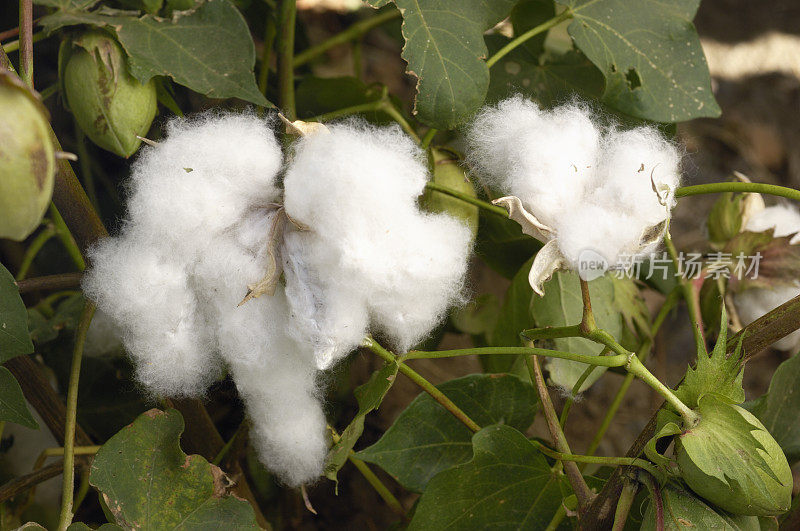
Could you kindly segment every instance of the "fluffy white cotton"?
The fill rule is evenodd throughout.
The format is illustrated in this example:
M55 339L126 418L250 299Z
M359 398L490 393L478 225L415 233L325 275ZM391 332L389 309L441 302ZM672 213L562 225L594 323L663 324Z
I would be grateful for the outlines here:
M268 268L267 240L270 226L277 214L271 204L280 200L276 180L282 158L280 148L267 124L251 115L207 115L191 120L175 120L168 126L166 138L156 147L146 147L134 165L131 178L128 217L119 236L99 243L91 252L92 267L84 280L85 292L122 332L123 341L135 362L139 382L155 393L174 396L199 395L227 364L244 399L262 461L290 485L307 483L320 475L326 450L325 421L315 382L316 368L312 352L287 335L288 306L280 286L274 296L262 296L239 306L248 286L263 278Z
M443 316L446 308L459 298L466 269L471 237L470 228L448 215L423 213L416 204L428 178L423 152L397 127L379 128L353 122L331 126L327 134L314 134L298 141L291 164L284 179L286 213L305 230L290 227L285 243L286 290L293 316L292 335L315 351L319 366L324 368L354 349L371 328L388 336L398 350L403 351L424 338Z
M625 132L613 124L599 125L588 107L572 103L544 111L529 100L517 96L482 110L468 132L468 141L472 151L469 160L488 183L505 194L517 196L527 211L554 230L559 249L570 268L577 269L582 251L596 251L612 266L628 258L652 250L652 245L642 245L654 229L665 223L674 204L673 194L680 177L680 157L677 149L654 128L642 126Z
M800 277L793 286L780 285L772 289L766 288L752 288L743 290L735 295L735 305L740 318L743 324L748 324L800 294ZM777 205L765 208L755 213L748 219L744 229L753 232L761 232L773 229L775 237L793 236L789 242L793 245L800 244L800 211L791 205ZM796 354L800 348L800 331L796 331L773 344L775 348Z
M789 242L794 245L800 243L800 210L790 205L781 204L765 208L751 216L743 229L754 232L762 232L770 229L774 230L773 237L781 237L794 235Z

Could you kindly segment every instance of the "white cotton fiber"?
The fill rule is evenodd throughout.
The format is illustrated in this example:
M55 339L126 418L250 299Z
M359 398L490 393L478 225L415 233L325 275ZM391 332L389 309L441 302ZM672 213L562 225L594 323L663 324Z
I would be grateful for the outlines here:
M170 122L165 139L155 147L146 147L132 168L128 217L119 236L102 241L91 251L91 267L84 281L85 292L122 332L124 345L135 361L139 381L151 391L160 395L182 396L202 394L210 382L221 375L223 364L227 364L237 383L253 425L254 440L266 465L292 486L315 480L321 473L326 450L325 421L315 384L316 368L312 352L287 335L288 306L281 286L273 296L262 296L239 306L249 286L264 277L270 264L267 249L268 233L278 211L271 204L281 200L276 180L283 155L267 123L251 115L205 115L198 118Z
M765 314L800 294L800 278L796 278L794 286L779 285L773 288L752 288L743 290L735 295L735 304L742 324L749 324ZM789 242L793 245L800 244L800 211L793 206L780 204L775 206L768 207L752 215L748 220L744 229L753 232L763 232L773 228L775 237L793 236ZM800 329L785 337L772 345L776 348L795 354L800 350Z
M452 216L422 212L416 203L428 178L423 152L397 127L379 128L356 122L330 126L328 134L315 134L299 140L284 180L286 213L307 231L290 226L286 239L285 270L289 303L294 319L292 334L313 349L320 367L324 368L354 349L366 333L373 328L389 337L396 349L404 351L425 337L443 316L446 308L459 298L466 269L471 237L470 229Z
M643 237L665 222L674 203L674 191L680 179L680 157L676 148L654 127L640 127L625 131L614 124L600 126L590 108L573 103L545 111L519 95L480 112L467 134L471 151L469 162L489 184L505 194L518 196L526 210L555 231L555 239L569 267L577 270L582 252L590 250L600 253L611 266L653 249L653 245L643 246Z
M800 210L790 205L781 204L765 208L751 216L748 220L744 229L748 231L757 232L762 232L770 229L774 230L773 237L781 237L794 235L789 242L794 245L800 243Z

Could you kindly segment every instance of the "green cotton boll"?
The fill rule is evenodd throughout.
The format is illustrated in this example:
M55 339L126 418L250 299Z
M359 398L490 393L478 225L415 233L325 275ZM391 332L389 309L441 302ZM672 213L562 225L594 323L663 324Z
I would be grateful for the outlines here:
M134 154L142 142L136 137L146 135L157 111L156 85L153 79L143 85L127 71L125 54L119 44L107 32L91 31L74 40L63 70L63 81L66 101L79 126L92 141L102 148L126 158Z
M676 441L675 455L685 481L694 492L718 507L733 514L764 516L774 516L784 513L790 508L793 479L786 457L777 442L755 416L739 406L730 404L710 394L700 397L698 411L700 419L697 425L685 431Z
M55 154L46 111L36 96L12 73L0 74L0 237L21 241L34 231L41 221L52 196L56 166Z
M472 185L466 177L464 169L459 163L458 159L449 151L438 149L432 149L433 173L432 182L471 197L478 197ZM479 214L477 206L465 202L459 199L437 191L426 190L421 201L421 206L429 212L446 213L466 223L472 231L473 239L477 235Z

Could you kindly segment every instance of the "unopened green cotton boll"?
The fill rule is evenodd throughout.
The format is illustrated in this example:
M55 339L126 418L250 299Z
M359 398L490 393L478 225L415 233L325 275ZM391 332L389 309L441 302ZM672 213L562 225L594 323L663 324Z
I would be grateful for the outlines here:
M697 425L685 430L676 441L675 455L685 481L693 491L718 507L733 514L764 516L779 515L790 508L793 481L792 474L786 458L779 445L757 418L741 407L724 402L713 395L706 395L700 398L698 412L701 418Z
M474 188L466 176L464 169L454 155L445 150L432 149L433 175L432 182L470 197L477 197ZM423 208L428 211L449 214L466 222L472 231L473 237L477 234L478 226L478 207L462 200L437 191L427 190L421 201Z
M79 126L96 145L123 157L130 157L142 143L137 137L146 135L157 109L156 89L154 79L143 85L128 73L125 54L119 44L107 32L93 31L84 34L73 41L63 71L65 99Z
M55 154L45 110L34 94L27 89L18 78L10 74L0 76L0 238L23 240L38 226L51 199L56 165Z

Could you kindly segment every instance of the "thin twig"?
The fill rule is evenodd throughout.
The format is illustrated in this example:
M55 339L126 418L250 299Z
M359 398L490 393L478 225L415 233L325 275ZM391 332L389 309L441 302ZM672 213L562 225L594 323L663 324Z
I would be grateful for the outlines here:
M531 376L531 380L535 383L548 427L554 445L559 452L566 454L572 454L560 424L547 388L536 356L528 356L526 360ZM567 478L576 496L580 509L585 508L591 501L594 496L585 481L576 463L572 461L562 461Z
M45 291L53 291L73 289L79 288L83 273L81 272L75 272L71 273L67 273L37 277L21 280L16 282L18 289L21 294L40 290Z
M23 81L32 89L34 88L33 79L33 0L20 0L19 5L20 56L20 74Z

